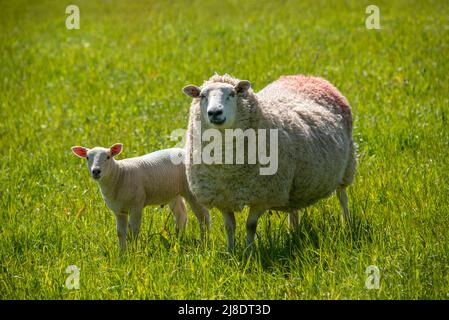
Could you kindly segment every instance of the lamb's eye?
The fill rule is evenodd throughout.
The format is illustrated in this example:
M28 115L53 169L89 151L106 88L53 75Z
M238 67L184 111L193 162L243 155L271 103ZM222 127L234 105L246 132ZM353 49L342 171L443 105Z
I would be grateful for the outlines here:
M234 97L235 96L235 92L231 92L229 95L230 97Z
M86 157L86 160L89 160L89 157Z
M107 159L110 159L110 156L107 156Z
M206 98L206 95L205 94L201 94L200 97L202 99Z

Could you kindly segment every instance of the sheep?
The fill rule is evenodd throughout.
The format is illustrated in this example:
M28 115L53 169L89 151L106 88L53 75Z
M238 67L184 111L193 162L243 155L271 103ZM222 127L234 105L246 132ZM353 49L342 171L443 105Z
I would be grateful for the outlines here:
M185 165L178 159L183 159L185 154L183 149L176 148L160 150L143 156L116 161L114 157L121 153L123 144L117 143L108 148L98 147L90 149L79 146L72 147L73 154L86 159L88 168L92 177L99 185L101 193L106 204L115 214L120 252L124 252L126 248L127 223L129 215L129 226L132 239L137 239L140 229L143 209L148 205L163 205L168 203L175 219L175 234L184 233L187 221L186 209L182 197L187 200L199 223L201 239L203 239L210 226L210 220L209 211L198 203L196 199L189 190L185 174Z
M190 108L190 114L186 139L186 174L190 188L200 203L209 208L215 207L220 210L224 219L228 248L231 252L234 246L235 222L234 212L242 210L245 205L250 207L246 223L247 236L246 243L247 252L252 252L258 219L268 209L288 212L289 227L294 230L299 224L298 209L304 208L330 195L335 191L346 220L350 222L346 189L353 181L356 167L355 147L352 136L352 115L350 106L346 98L331 84L323 78L300 75L283 76L256 93L252 91L250 82L246 80L239 80L226 74L222 76L215 74L201 86L189 85L183 88L184 93L193 98ZM277 146L278 166L277 171L271 175L264 175L260 173L261 163L229 164L194 162L198 148L204 148L209 144L202 135L206 130L215 129L224 137L227 130L248 129L258 130L262 128L274 130L278 133L277 145L269 146L274 151ZM232 150L237 151L234 145Z

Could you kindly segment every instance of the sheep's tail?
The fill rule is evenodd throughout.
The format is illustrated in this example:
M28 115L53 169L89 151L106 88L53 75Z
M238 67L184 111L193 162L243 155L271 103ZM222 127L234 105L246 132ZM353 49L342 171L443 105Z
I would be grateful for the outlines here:
M356 158L356 146L351 136L348 161L342 181L341 186L345 187L353 183L354 178L355 176L357 163Z

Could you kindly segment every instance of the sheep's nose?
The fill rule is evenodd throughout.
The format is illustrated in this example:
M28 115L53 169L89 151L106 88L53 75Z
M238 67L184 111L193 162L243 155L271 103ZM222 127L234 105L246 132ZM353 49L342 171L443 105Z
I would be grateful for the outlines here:
M97 176L101 173L101 169L97 168L96 168L92 170L92 174Z
M211 118L215 118L219 116L223 113L222 109L218 108L214 108L214 109L209 110L207 113L210 119Z
M223 112L222 108L216 107L217 108L212 108L207 112L208 116L210 122L217 125L223 124L226 120L226 119L227 118L222 116Z

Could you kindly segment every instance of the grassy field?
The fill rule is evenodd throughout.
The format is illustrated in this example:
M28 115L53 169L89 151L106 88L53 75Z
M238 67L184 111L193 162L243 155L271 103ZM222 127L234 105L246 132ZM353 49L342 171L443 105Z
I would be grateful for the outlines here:
M164 2L75 0L71 1L0 1L0 160L0 299L393 299L449 299L449 76L449 3L445 1L378 1L382 30L367 30L365 25L367 1L328 2L324 1L206 1ZM96 183L90 179L84 162L70 153L71 145L108 146L115 142L125 143L121 158L136 156L176 144L168 138L174 129L187 127L189 99L180 90L187 83L199 84L215 72L250 80L257 91L283 74L307 73L328 78L350 100L355 118L355 139L358 145L359 166L356 180L349 193L354 225L344 226L336 197L323 200L303 213L299 233L289 236L285 213L264 214L258 229L256 258L243 259L246 210L237 215L237 252L228 254L220 212L213 210L211 240L205 245L198 240L198 227L192 213L185 240L177 240L173 234L172 218L167 208L146 208L140 242L123 257L119 257L114 218L103 202ZM80 30L65 29L65 7L74 2L81 10ZM71 264L80 267L80 290L67 290L65 269ZM380 269L380 289L366 289L367 266L374 265Z

